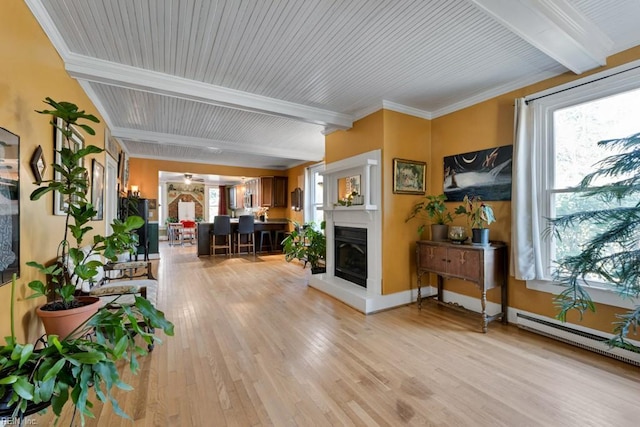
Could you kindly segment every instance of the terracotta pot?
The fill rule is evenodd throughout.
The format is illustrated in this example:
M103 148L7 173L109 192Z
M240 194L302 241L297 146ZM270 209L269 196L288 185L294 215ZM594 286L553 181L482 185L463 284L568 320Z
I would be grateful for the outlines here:
M42 310L42 307L37 308L36 312L38 316L42 321L47 335L57 335L62 339L66 338L74 330L97 312L100 307L100 299L95 297L83 296L76 299L88 303L81 307L65 310L50 311Z

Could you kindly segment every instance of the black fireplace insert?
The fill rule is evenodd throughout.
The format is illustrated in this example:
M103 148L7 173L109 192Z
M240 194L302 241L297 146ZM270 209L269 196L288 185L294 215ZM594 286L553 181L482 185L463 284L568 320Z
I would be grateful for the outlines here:
M337 276L366 288L367 272L367 228L360 228L335 226L334 230L335 250L335 276Z

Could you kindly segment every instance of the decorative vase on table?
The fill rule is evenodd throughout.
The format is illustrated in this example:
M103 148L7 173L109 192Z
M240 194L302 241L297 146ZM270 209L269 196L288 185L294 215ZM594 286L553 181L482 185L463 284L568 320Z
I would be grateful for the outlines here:
M449 232L448 237L451 242L457 244L461 244L466 241L468 237L466 228L461 226L449 226Z
M485 246L489 245L489 228L472 228L472 244L477 245Z

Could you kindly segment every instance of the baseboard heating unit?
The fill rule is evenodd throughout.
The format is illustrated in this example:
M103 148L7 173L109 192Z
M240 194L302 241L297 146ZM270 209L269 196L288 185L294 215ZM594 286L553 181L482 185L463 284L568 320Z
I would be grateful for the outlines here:
M585 349L634 365L640 366L640 353L629 350L614 347L610 347L607 343L610 337L602 336L597 334L576 329L569 324L563 324L550 321L543 318L532 316L522 313L517 313L517 327Z

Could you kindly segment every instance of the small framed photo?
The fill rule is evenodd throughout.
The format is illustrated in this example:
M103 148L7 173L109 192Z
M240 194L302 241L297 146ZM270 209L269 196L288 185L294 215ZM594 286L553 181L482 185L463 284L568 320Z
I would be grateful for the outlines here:
M424 162L393 158L393 193L398 194L403 194L424 195L426 191L426 163Z
M34 152L31 158L30 162L30 166L35 179L35 184L40 185L43 179L44 173L46 169L46 163L43 152L42 147L39 145Z
M62 119L58 118L56 120L56 127L54 127L54 131L55 151L54 155L55 163L59 165L62 163L60 152L64 146L65 147L77 151L84 147L84 139L82 135L74 126L70 126L71 134L70 138L66 138L60 129L65 125ZM68 208L68 201L65 196L54 190L54 215L65 215ZM60 172L54 170L54 178L56 181L60 181L62 176ZM84 160L80 159L78 162L78 166L84 167Z
M91 196L91 202L97 213L91 220L103 220L104 204L104 166L94 159L92 160L92 173Z

